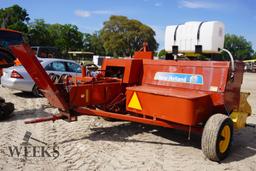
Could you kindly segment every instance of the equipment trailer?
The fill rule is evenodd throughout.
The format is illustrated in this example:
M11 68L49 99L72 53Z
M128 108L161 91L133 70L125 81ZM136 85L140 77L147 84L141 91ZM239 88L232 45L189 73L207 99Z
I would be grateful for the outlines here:
M51 105L59 109L59 114L44 118L40 118L26 122L27 124L48 121L55 121L59 119L64 119L70 122L76 121L78 116L83 115L100 116L104 117L153 125L182 130L189 133L197 133L202 134L202 151L210 160L217 161L223 160L229 153L233 136L233 130L242 128L246 126L246 119L251 113L251 108L247 101L248 93L244 93L240 92L243 77L244 63L234 61L231 55L231 62L227 61L196 61L164 60L153 60L153 52L147 51L146 44L143 51L135 52L134 57L130 59L105 59L103 63L101 73L94 77L86 77L66 78L62 83L54 84L36 58L31 48L23 42L13 45L9 46L14 56L17 57L49 101ZM174 45L172 50L176 51L177 49Z

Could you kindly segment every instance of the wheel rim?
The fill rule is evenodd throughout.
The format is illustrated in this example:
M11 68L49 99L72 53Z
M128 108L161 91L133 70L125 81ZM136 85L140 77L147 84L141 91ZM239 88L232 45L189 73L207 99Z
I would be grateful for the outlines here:
M231 135L231 131L229 126L228 125L224 126L224 127L221 132L221 135L222 139L219 144L219 148L221 153L224 153L228 148L230 141Z

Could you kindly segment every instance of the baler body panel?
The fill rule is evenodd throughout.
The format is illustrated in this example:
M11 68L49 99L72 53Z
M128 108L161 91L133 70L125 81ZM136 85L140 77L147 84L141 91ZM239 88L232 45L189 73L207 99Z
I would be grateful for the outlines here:
M127 95L127 110L131 112L137 113L159 119L173 122L185 125L190 125L190 126L198 124L200 122L204 122L212 113L212 104L211 99L209 94L202 92L183 89L173 88L167 88L151 86L138 86L134 87L127 88L126 97ZM139 102L141 106L141 110L136 109L128 107L129 104L135 92L136 92Z
M230 62L224 61L177 61L149 60L143 59L143 70L142 85L138 86L128 87L126 93L126 107L127 111L140 114L154 118L186 125L192 125L194 126L205 122L210 116L216 112L225 111L225 95L227 84L229 81L229 68ZM129 107L129 105L135 91L139 102L141 106L141 109ZM236 84L238 88L241 84L233 82L230 84Z
M82 106L95 105L106 104L110 102L117 96L121 93L121 83L119 82L112 82L110 83L105 83L91 84L87 84L76 86L72 86L70 87L69 96L69 100L70 104L69 105L73 107L78 107Z
M115 77L116 75L113 70L116 68L117 68L121 69L118 71L122 72L121 71L123 72L118 74L122 75L122 83L129 84L136 84L140 82L141 81L142 71L142 60L140 59L104 59L103 64L101 69L105 72L104 75L106 77Z

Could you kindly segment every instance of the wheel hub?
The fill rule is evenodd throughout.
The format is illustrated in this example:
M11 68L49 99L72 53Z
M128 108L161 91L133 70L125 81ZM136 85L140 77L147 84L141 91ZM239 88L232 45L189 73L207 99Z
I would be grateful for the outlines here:
M227 125L225 125L221 132L221 136L222 138L219 144L219 148L221 153L224 153L228 148L230 141L231 135L231 131L229 126Z

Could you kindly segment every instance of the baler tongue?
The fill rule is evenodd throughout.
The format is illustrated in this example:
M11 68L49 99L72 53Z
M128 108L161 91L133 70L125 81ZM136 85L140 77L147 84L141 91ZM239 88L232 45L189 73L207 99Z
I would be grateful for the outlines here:
M39 118L27 121L25 121L25 124L29 124L38 123L42 122L53 121L53 122L60 119L64 119L64 116L60 114L56 115L51 115L53 116Z

